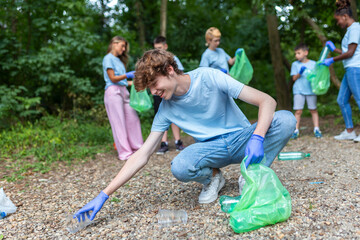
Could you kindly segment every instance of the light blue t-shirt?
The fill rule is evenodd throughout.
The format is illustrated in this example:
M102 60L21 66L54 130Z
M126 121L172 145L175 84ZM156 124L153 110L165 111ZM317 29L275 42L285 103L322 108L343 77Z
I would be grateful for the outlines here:
M315 95L312 90L311 86L310 81L308 81L305 75L306 74L302 74L300 78L295 81L293 87L293 94L311 95ZM297 74L299 73L302 66L305 66L308 70L312 70L315 68L316 62L312 60L307 61L309 62L304 63L297 61L293 62L291 67L291 71L290 75L292 76Z
M209 67L219 69L219 70L224 69L227 71L227 74L229 71L228 61L231 57L221 48L216 48L215 50L211 50L208 48L207 48L202 55L199 67Z
M210 68L199 68L187 73L190 77L191 81L189 89L184 95L180 96L173 95L171 99L162 101L153 122L151 131L160 132L166 131L172 122L185 132L193 137L198 141L204 141L219 135L243 129L251 125L245 116L236 104L233 98L237 98L242 90L244 85L238 81L218 70Z
M347 28L347 31L345 35L342 40L341 46L342 48L342 52L344 53L348 51L348 45L352 43L356 43L357 47L355 51L353 56L350 58L344 59L343 62L344 68L353 67L360 67L360 26L359 22L354 22L352 25Z
M184 71L184 68L180 61L178 57L174 55L174 59L177 64L179 70Z
M110 53L109 53L103 58L103 62L102 63L103 67L104 79L106 84L105 87L105 91L110 85L128 86L127 79L122 80L116 83L113 83L110 79L107 73L107 69L112 69L114 70L114 74L115 76L124 75L126 72L125 66L124 65L119 58Z

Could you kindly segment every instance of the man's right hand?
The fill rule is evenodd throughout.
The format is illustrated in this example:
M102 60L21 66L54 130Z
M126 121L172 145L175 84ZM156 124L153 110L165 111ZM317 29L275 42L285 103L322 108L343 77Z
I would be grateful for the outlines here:
M80 220L82 218L79 218L85 214L89 215L89 211L92 211L90 218L91 222L93 220L98 212L102 207L105 202L109 197L109 196L102 191L101 191L99 195L87 204L76 213L75 213L74 217L75 217Z
M336 47L332 41L328 41L327 40L326 45L332 52L336 49Z

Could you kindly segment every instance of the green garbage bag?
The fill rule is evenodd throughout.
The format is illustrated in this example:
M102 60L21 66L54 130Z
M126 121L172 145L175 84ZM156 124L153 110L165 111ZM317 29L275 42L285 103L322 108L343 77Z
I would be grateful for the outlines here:
M291 212L291 198L289 193L285 187L283 186L273 170L261 164L255 164L249 165L248 169L246 169L245 164L246 157L241 164L241 173L246 182L243 188L241 199L236 205L232 212L230 212L230 225L236 233L248 232L264 226L273 224L287 220L290 216Z
M152 103L149 95L146 90L138 92L136 90L134 84L131 86L130 99L130 106L134 109L139 112L143 112L148 110L152 107Z
M237 80L245 84L248 84L252 78L253 74L253 68L250 62L245 53L244 49L240 48L240 50L237 50L235 56L235 62L229 72L230 76L231 76Z
M329 67L326 66L321 64L320 65L321 61L318 61L316 64L315 69L309 73L306 77L308 81L310 81L313 93L317 95L321 95L325 94L328 90L330 86L330 76Z

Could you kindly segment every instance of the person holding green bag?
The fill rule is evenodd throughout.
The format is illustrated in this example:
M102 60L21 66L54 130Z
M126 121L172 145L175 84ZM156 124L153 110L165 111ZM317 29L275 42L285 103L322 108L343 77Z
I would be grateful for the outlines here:
M134 71L126 72L126 66L128 59L128 42L123 38L119 36L112 37L112 39L108 47L107 54L102 61L104 78L106 84L104 98L104 103L111 127L116 148L120 160L126 160L137 150L142 146L143 142L139 117L134 109L130 107L129 100L129 91L127 90L127 86L132 84L132 81L126 81L130 78L134 78Z
M307 79L305 75L306 70L312 70L315 68L316 62L307 58L309 47L302 43L295 47L295 55L296 61L292 63L290 75L291 75L293 81L295 82L293 86L293 108L295 111L295 117L297 121L296 128L293 134L292 139L297 139L299 136L300 121L304 106L307 101L307 106L311 114L314 127L313 133L316 138L321 138L322 134L319 127L319 117L317 109L317 96L313 93L310 82Z
M189 135L197 139L195 143L187 147L174 158L171 163L171 171L175 178L182 182L196 182L202 184L202 190L199 196L199 203L210 203L216 200L219 192L225 184L225 180L220 169L231 164L240 164L246 155L245 166L260 163L266 153L265 166L270 166L278 154L288 141L295 128L296 120L292 113L284 110L275 112L276 101L267 94L244 84L234 79L229 75L215 69L203 67L184 73L179 70L172 54L167 51L155 49L147 51L136 63L135 86L138 91L149 88L153 95L158 95L163 99L152 125L151 133L141 148L131 156L117 175L103 191L96 197L77 212L74 217L80 217L91 212L90 220L93 220L110 195L132 178L137 172L145 166L161 141L163 134L173 122ZM258 123L251 124L233 99L238 99L258 107ZM190 201L185 199L181 201Z
M360 34L360 24L354 20L349 0L339 0L335 3L337 8L334 15L338 25L342 28L348 28L341 43L341 49L336 48L333 42L327 40L326 44L330 49L330 50L341 55L325 59L322 64L329 66L336 61L342 60L346 71L341 83L340 89L338 94L337 101L342 113L345 123L346 129L338 135L334 137L337 140L352 140L355 142L360 142L360 135L356 136L352 119L352 110L349 101L352 94L353 96L359 108L360 108Z
M206 44L204 45L208 46L208 47L202 55L199 67L209 67L214 68L220 70L225 73L229 73L229 65L233 65L235 62L235 57L231 58L223 49L218 47L220 43L221 35L221 33L219 29L215 27L210 27L206 32L205 36Z

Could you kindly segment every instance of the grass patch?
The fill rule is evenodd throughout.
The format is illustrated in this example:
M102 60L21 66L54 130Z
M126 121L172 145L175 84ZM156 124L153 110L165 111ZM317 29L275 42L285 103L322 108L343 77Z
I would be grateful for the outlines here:
M25 178L27 175L31 175L35 172L45 173L50 171L56 162L64 162L69 165L75 162L86 161L90 159L94 159L97 153L113 151L113 138L111 128L109 122L101 125L95 122L85 121L78 121L75 119L66 119L61 121L59 117L47 116L33 123L29 122L24 124L19 123L8 129L0 131L0 162L1 172L0 179L10 181L14 181ZM143 115L144 124L142 124L143 136L150 132L149 120L145 120Z

